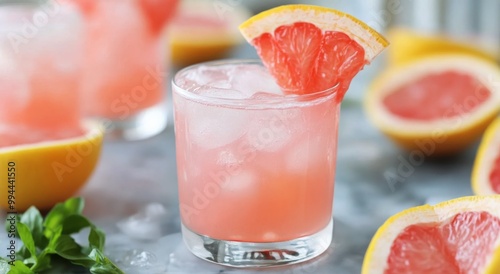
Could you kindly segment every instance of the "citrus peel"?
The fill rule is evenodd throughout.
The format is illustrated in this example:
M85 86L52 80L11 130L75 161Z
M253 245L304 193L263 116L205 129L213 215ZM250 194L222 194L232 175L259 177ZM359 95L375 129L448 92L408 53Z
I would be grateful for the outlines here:
M500 118L497 118L487 129L484 134L484 136L478 149L473 168L471 181L472 183L472 188L475 194L480 195L500 194L500 186L498 182L498 178L499 168L500 168L498 159L500 158Z
M29 144L24 144L5 147L0 148L0 158L15 169L10 170L4 169L0 170L0 176L10 180L0 180L0 188L14 191L15 197L14 210L23 211L33 205L41 209L48 209L57 203L65 200L73 195L85 184L92 173L99 159L103 140L104 130L103 126L96 122L86 122L83 126L85 134L81 136L61 140L45 141ZM0 208L11 209L7 199L1 199Z

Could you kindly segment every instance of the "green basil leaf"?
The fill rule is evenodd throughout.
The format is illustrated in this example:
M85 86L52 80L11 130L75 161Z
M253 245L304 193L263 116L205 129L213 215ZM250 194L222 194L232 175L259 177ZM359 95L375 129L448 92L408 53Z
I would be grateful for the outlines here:
M99 229L95 227L92 227L90 231L88 239L90 247L93 248L97 249L101 251L103 250L105 243L105 236L104 232Z
M90 272L93 274L123 274L123 273L120 269L113 265L107 264L96 264L90 268Z
M27 225L23 224L25 223L19 222L21 223L17 223L17 230L19 234L21 240L24 244L30 253L31 257L35 257L36 259L36 249L33 237L30 230Z
M9 274L37 274L31 270L24 264L20 261L16 261L13 267L12 265L8 273Z
M71 234L76 233L87 227L88 227L92 226L91 222L88 219L81 215L77 215L75 214L73 215L67 216L64 221L62 227L63 227L62 234Z
M124 274L114 263L109 260L101 251L97 249L93 249L89 255L89 257L93 259L95 261L95 265L94 265L90 268L90 272L94 274Z
M83 199L78 197L79 198L71 198L66 201L62 203L57 204L47 215L44 222L45 229L45 233L44 233L47 238L51 238L52 235L57 227L62 226L65 220L68 216L82 213L84 205Z
M70 261L74 264L84 266L90 268L94 263L94 261L82 252L81 246L76 243L73 238L68 235L61 235L58 240L55 247L56 254Z
M29 251L27 250L26 246L22 245L19 249L16 255L16 257L17 259L22 261L23 260L31 257L31 255Z
M20 222L26 225L30 230L34 240L36 246L43 248L43 219L39 211L34 207L30 207L26 212L22 214L20 218Z
M43 252L38 255L36 263L35 265L31 267L31 270L37 273L41 272L42 271L47 270L51 268L51 259L50 255L45 249Z
M56 253L56 246L62 233L63 227L61 226L57 228L56 228L54 232L53 234L52 232L52 236L49 240L49 242L46 248L47 252L54 254Z

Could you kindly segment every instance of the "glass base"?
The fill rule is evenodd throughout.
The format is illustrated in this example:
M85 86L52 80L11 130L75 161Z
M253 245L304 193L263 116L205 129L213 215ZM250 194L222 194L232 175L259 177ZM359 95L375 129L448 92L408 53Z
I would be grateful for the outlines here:
M293 264L305 261L313 258L321 254L328 249L332 240L333 224L333 218L327 226L327 227L315 234L308 236L288 241L281 242L261 243L241 242L220 240L197 234L186 227L182 224L182 233L184 241L190 251L198 257L207 261L219 264L235 267L266 267Z
M168 112L166 102L161 103L143 110L132 116L131 116L124 120L106 120L106 134L104 138L114 140L122 140L133 141L146 139L154 136L160 133L166 128L168 119Z

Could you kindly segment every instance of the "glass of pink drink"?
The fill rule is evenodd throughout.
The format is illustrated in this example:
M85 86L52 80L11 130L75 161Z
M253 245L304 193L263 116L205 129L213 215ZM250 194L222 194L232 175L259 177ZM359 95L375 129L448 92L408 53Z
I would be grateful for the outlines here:
M85 113L90 117L103 118L106 123L109 136L121 139L134 140L147 138L157 134L165 128L167 121L166 94L164 82L167 72L166 64L167 60L166 55L165 25L174 12L178 0L103 0L76 0L72 3L78 3L85 16L86 24L86 38L87 42L84 66L83 100Z
M272 77L260 63L251 61L222 61L196 65L177 72L173 82L173 94L180 205L184 241L189 249L197 256L209 261L238 267L271 265L295 263L315 257L327 249L331 241L333 224L332 211L338 124L340 104L336 88L306 95L284 95Z
M81 111L79 107L79 78L81 74L81 68L83 44L81 38L83 31L83 22L77 10L67 7L62 7L57 1L48 1L39 5L33 1L19 1L16 3L0 4L0 147L54 140L69 138L82 135L83 131L81 125Z

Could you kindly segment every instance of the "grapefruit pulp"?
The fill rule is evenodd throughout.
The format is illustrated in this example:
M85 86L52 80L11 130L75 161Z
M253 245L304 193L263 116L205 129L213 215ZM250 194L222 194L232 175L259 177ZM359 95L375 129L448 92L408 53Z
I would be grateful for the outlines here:
M307 94L325 90L338 85L340 89L338 98L339 102L347 90L352 79L361 69L381 52L388 44L384 38L364 23L349 15L335 10L321 7L305 5L285 5L261 13L248 20L240 26L240 30L247 41L255 47L262 61L284 91L291 94Z
M389 69L376 78L371 86L365 99L365 109L371 121L386 134L404 148L410 151L420 151L429 156L439 156L452 154L461 151L478 139L500 110L500 92L497 84L500 80L500 68L491 62L461 54L451 54L425 58L406 65Z

